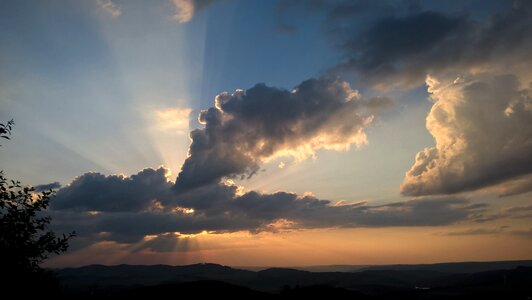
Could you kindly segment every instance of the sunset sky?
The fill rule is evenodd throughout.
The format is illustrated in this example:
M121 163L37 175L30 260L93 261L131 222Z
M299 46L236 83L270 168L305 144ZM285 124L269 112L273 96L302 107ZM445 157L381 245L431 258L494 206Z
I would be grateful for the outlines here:
M15 119L13 134L0 148L0 167L7 176L42 190L52 188L58 191L51 203L52 228L57 232L78 232L67 253L49 260L47 266L76 266L90 264L185 264L208 262L237 266L293 266L339 264L373 264L532 259L532 2L500 0L429 1L211 0L158 0L28 1L0 1L0 123Z

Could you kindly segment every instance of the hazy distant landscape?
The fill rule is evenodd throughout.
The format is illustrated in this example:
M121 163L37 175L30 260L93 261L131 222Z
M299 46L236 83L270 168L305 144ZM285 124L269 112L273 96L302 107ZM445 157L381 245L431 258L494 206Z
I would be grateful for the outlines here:
M191 292L196 296L207 295L274 297L317 295L363 299L434 299L462 298L481 297L485 299L528 299L532 294L532 261L502 261L500 262L478 262L448 263L421 265L395 265L362 267L358 266L351 266L353 272L348 272L349 266L328 266L314 267L310 269L338 269L343 271L312 272L286 268L270 268L259 271L253 271L213 264L198 264L183 266L153 265L149 266L121 265L113 266L93 265L77 268L56 269L63 294L74 296L99 296L131 295L162 296L174 292L178 293Z

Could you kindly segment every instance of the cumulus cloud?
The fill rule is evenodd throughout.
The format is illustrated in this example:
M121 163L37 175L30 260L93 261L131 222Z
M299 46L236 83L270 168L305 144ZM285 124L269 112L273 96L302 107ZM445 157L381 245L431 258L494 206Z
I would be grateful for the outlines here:
M105 212L112 211L116 212L121 211L137 211L147 209L157 199L166 199L172 196L170 190L172 183L168 181L166 177L169 171L161 166L159 169L145 169L136 174L129 177L121 175L112 175L108 176L98 173L86 173L76 178L68 185L58 191L52 205L52 209L70 209L84 211Z
M505 72L514 68L521 68L527 73L531 65L530 49L532 48L532 37L529 33L532 29L532 4L528 1L515 1L514 5L509 5L506 11L481 18L473 18L471 14L458 14L427 10L427 8L410 6L410 10L398 9L402 13L393 14L388 10L383 10L379 18L366 17L365 21L371 25L367 30L361 32L357 22L362 17L346 19L345 15L361 14L363 10L348 9L353 5L342 4L332 7L330 14L335 17L330 18L337 31L349 33L341 35L340 44L345 56L345 61L338 66L336 70L351 71L359 75L359 78L375 86L386 86L395 85L405 87L419 86L427 74L452 74L490 72L494 69ZM352 20L353 24L345 25L347 20ZM344 7L339 15L337 7ZM384 9L381 4L377 8Z
M520 89L518 79L512 75L506 75L468 81L458 80L451 83L441 83L433 78L428 78L427 83L431 97L435 102L427 118L426 125L436 142L436 147L426 148L417 154L414 165L406 174L401 190L402 194L414 196L437 194L448 194L479 189L532 174L532 100L532 90L528 88Z
M419 199L387 205L371 206L365 203L336 205L330 201L318 199L313 196L282 192L267 194L252 191L244 192L243 188L235 185L229 178L239 176L250 176L259 169L259 164L279 156L288 156L300 160L314 156L318 149L346 150L352 146L360 146L366 143L365 127L372 122L375 115L392 103L386 98L364 99L344 81L333 78L309 79L290 91L259 84L250 89L221 94L216 97L214 107L200 113L199 120L205 127L193 130L190 135L192 140L188 156L174 184L168 177L169 171L163 167L156 169L145 169L131 176L90 173L83 174L58 191L50 208L57 230L77 230L79 237L78 248L101 240L129 244L143 242L144 248L160 251L175 246L176 236L209 232L218 233L242 231L256 232L306 228L371 226L427 226L447 224L466 219L475 209L468 208L468 200L453 198L433 200ZM174 127L181 127L184 119L188 119L189 109L156 111L157 118ZM439 211L437 216L428 217L428 210ZM170 122L175 118L179 119L178 125Z
M181 23L185 23L190 21L198 11L200 11L204 9L215 2L217 0L172 0L173 3L176 9L176 14L175 12L174 19Z
M420 198L380 205L369 205L368 203L342 204L338 205L331 201L319 199L310 195L300 195L284 192L265 194L254 191L243 192L241 188L231 183L222 183L207 185L177 194L172 189L172 182L167 179L165 168L158 169L146 169L132 176L106 176L95 173L88 173L77 178L70 184L60 190L52 202L51 212L56 230L76 230L80 239L79 244L86 245L100 241L112 241L120 243L132 244L144 241L145 247L161 251L175 244L177 238L184 238L186 234L197 234L202 232L219 233L241 231L259 232L313 228L348 227L427 226L441 226L475 218L485 210L485 205L473 205L466 199L459 197L442 197Z
M113 17L117 17L121 15L121 8L114 3L110 0L96 0L98 6Z
M286 14L292 6L301 11L325 14L325 26L343 54L343 60L331 72L349 72L362 82L378 88L402 87L407 88L417 87L428 77L429 92L435 103L427 119L427 127L437 144L419 152L401 187L402 194L413 196L456 193L496 185L502 197L532 191L531 152L532 138L530 88L532 61L532 3L528 1L501 2L495 8L486 6L481 11L472 11L471 6L454 3L445 8L438 8L426 2L410 1L336 1L306 1L282 2L280 12ZM514 74L495 78L494 74Z
M215 97L215 106L199 113L199 121L206 127L191 131L192 143L189 150L189 156L184 163L176 181L176 188L180 190L218 182L222 177L251 176L259 170L260 163L279 156L292 156L298 161L314 155L317 149L346 150L353 145L357 147L363 145L367 142L364 128L371 123L376 113L390 105L390 100L386 98L363 99L356 90L352 89L348 83L342 80L321 78L304 81L291 91L259 84L247 90L238 90L233 93L222 93Z

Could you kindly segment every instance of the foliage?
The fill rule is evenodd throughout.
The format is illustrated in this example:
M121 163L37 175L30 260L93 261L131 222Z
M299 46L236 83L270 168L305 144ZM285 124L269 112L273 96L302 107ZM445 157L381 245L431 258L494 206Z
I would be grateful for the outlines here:
M39 266L51 253L59 254L67 250L69 239L74 236L75 232L57 237L55 233L47 228L51 220L50 216L44 216L44 211L48 208L50 199L55 195L53 190L36 192L34 188L22 186L20 182L7 179L2 171L0 171L0 266L2 266L3 278L9 278L2 283L10 282L17 283L22 279L37 278L41 280L46 272ZM0 137L8 139L14 122L12 120L5 124L0 124Z
M0 137L6 139L10 140L9 135L11 134L12 126L14 125L14 121L12 119L5 124L0 123Z
M46 210L49 204L50 199L54 194L53 190L36 193L32 187L22 187L19 182L6 179L3 173L0 170L0 244L2 255L0 259L7 261L2 262L2 267L20 271L35 271L39 269L39 264L43 262L48 256L48 254L53 253L59 254L67 250L69 238L73 236L73 233L67 236L57 237L54 232L47 230L47 226L50 222L50 217L46 216L41 216L41 211Z

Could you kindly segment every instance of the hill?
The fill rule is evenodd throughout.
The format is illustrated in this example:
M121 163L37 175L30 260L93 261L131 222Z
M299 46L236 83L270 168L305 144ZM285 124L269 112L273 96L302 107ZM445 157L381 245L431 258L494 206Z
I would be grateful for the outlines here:
M313 272L284 268L271 268L256 272L247 270L242 270L215 264L199 264L184 266L173 266L163 265L141 266L125 265L111 266L93 265L79 268L57 269L64 292L71 295L97 295L101 296L120 294L164 293L176 289L184 291L196 289L200 293L210 293L230 295L252 295L261 298L327 293L358 299L377 299L390 296L408 299L440 299L479 296L489 299L497 295L509 300L532 296L532 267L520 266L510 269L504 269L475 272L478 268L488 269L498 266L511 267L518 263L502 262L498 263L488 263L484 266L473 263L400 266L390 266L390 269L371 268L356 272ZM474 266L473 270L466 272L457 272L466 270L468 265Z

